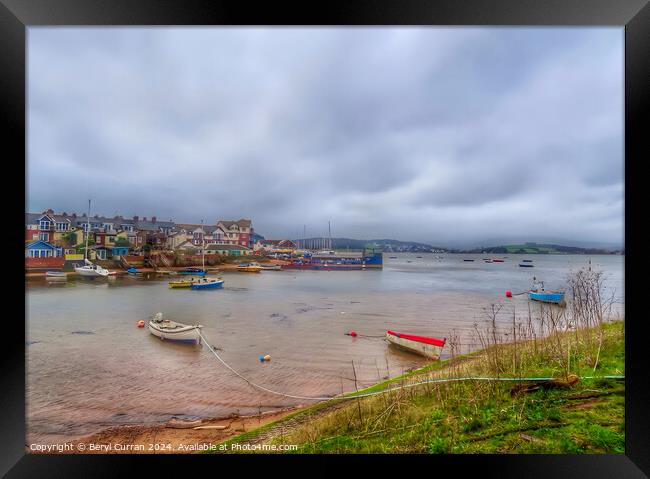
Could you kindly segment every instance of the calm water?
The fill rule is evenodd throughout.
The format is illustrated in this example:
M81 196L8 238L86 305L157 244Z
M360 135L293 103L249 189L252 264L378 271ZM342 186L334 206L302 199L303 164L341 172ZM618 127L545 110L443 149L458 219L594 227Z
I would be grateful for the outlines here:
M267 271L260 274L224 273L225 289L212 291L168 290L167 279L151 280L124 278L109 280L77 280L62 284L30 281L27 286L27 390L28 442L54 442L76 438L112 425L168 421L172 416L188 418L211 417L236 413L245 414L309 402L276 396L256 390L222 366L204 346L177 345L159 340L135 324L160 310L167 318L189 323L201 322L205 336L218 348L225 361L253 381L278 391L305 396L333 395L354 389L352 361L361 387L426 363L425 359L391 348L381 338L351 337L344 334L353 329L365 336L383 335L386 329L440 337L459 334L465 351L473 348L471 331L475 323L485 320L484 306L502 302L505 311L528 309L525 295L506 300L504 291L526 291L535 275L550 289L562 287L569 272L587 266L588 256L530 255L507 255L506 263L483 263L483 255L385 254L383 271L326 272L322 271ZM623 299L623 256L591 256L592 268L604 271L608 291L614 291L622 309ZM517 265L522 258L532 258L536 268L521 268ZM260 364L258 356L270 353L272 361ZM472 256L476 262L462 262Z

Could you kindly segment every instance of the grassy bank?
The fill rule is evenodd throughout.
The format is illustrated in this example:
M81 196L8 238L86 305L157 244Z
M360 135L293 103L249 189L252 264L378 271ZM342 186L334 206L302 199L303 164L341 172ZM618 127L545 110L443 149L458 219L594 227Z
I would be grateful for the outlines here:
M520 383L476 381L425 384L365 398L319 404L291 414L279 421L231 439L228 443L296 444L300 453L624 453L624 382L615 380L583 379L572 385L574 377L547 356L550 349L570 345L575 339L575 332L565 332L536 342L493 346L473 354L438 363L376 385L362 392L378 391L420 381L495 374L491 349L498 349L503 358L522 357L515 377L558 377L557 383L526 382ZM624 375L624 322L618 321L580 332L601 338L598 365L583 368L581 376ZM569 353L579 370L581 362L591 360L585 355Z
M499 305L490 305L485 311L487 319L482 327L475 325L475 335L482 348L472 354L458 355L459 342L453 333L447 344L452 358L383 382L359 392L382 392L371 396L324 402L293 413L276 422L231 439L225 444L273 445L288 444L297 445L300 453L624 453L624 381L602 376L624 376L624 320L609 321L612 301L603 296L602 275L589 269L579 271L568 279L571 301L567 308L541 304L532 305L523 317L512 312L504 319ZM534 380L523 378L551 378ZM484 380L462 378L489 378Z

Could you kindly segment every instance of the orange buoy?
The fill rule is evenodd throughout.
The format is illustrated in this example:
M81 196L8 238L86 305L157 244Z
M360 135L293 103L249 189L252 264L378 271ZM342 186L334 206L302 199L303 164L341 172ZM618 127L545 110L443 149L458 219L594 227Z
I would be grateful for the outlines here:
M139 320L141 321L138 321L137 325L139 328L143 328L145 325L145 321L143 320Z
M512 296L511 290L510 292L509 290L505 292L506 297L511 298Z
M265 355L263 359L265 360L263 361L270 361L271 358L270 355L266 354L268 355Z

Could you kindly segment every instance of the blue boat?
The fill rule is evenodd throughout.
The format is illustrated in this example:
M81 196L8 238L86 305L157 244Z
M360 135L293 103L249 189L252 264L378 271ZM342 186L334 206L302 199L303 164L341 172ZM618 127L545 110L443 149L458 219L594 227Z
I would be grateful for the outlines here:
M546 292L537 292L529 291L528 295L531 300L549 303L554 303L556 304L562 302L564 299L565 293L561 292L550 293Z
M186 268L185 270L177 272L179 273L177 274L184 275L192 275L205 276L206 272L205 270L198 268Z
M140 271L133 267L132 267L128 269L127 268L127 272L133 274L140 273Z
M211 289L217 289L222 287L224 283L223 278L218 280L203 280L204 282L200 281L190 284L190 288L194 290Z

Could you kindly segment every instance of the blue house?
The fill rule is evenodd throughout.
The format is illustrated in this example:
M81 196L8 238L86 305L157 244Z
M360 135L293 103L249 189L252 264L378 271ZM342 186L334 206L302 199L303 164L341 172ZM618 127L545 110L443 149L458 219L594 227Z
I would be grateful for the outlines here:
M37 240L27 245L25 251L25 256L29 258L59 257L63 256L63 248L55 246L47 242L41 240Z
M113 246L112 249L112 257L121 256L119 257L124 256L128 254L129 247L127 246Z

